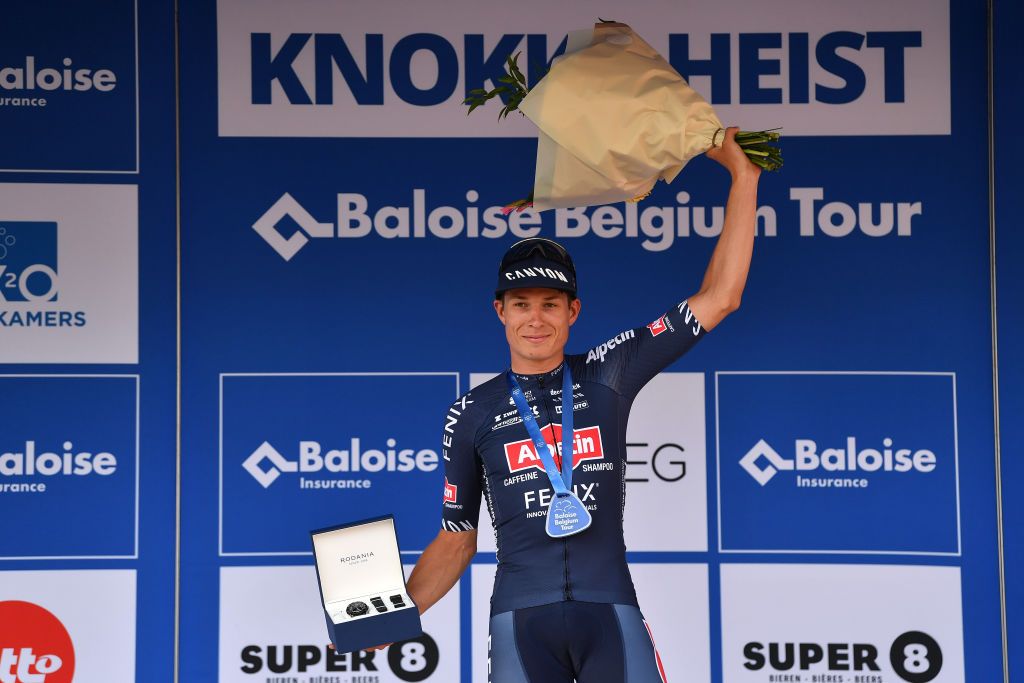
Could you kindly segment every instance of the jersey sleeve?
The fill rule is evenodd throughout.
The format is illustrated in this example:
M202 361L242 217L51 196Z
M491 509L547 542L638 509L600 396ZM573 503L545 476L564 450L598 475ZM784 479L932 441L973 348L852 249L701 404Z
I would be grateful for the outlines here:
M454 532L470 531L476 528L479 518L482 490L483 469L475 445L475 422L470 414L471 394L466 394L455 402L447 412L442 437L442 451L445 476L442 511L442 529Z
M648 325L624 331L589 351L585 362L588 368L592 368L597 380L611 388L622 396L631 399L659 372L686 353L705 335L706 331L689 308L688 302L684 300Z

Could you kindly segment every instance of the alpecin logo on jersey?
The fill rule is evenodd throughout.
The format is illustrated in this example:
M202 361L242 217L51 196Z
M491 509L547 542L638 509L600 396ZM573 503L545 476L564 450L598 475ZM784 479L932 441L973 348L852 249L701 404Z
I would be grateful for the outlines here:
M443 501L447 503L455 503L457 499L457 486L448 482L447 478L445 478Z
M574 430L573 451L573 468L576 469L582 461L603 459L603 445L599 425ZM535 468L543 471L543 465L530 438L503 445L510 473ZM547 444L555 446L555 464L561 468L561 424L552 424L550 430L547 426L541 430Z

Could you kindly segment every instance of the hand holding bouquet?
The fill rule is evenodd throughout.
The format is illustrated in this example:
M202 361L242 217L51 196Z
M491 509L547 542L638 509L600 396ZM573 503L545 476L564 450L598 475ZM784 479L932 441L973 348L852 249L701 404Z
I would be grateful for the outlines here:
M492 91L473 90L467 100L471 111L496 95L509 94L509 99L499 117L518 109L540 128L533 195L506 207L507 211L596 205L638 200L650 193L659 178L671 183L690 159L724 143L726 130L710 106L667 62L626 24L604 21L590 30L570 32L565 55L555 59L548 74L530 91L514 58L508 58L509 73L501 80L506 84ZM777 131L737 132L734 139L754 165L773 171L783 164L779 149L768 144L779 139Z

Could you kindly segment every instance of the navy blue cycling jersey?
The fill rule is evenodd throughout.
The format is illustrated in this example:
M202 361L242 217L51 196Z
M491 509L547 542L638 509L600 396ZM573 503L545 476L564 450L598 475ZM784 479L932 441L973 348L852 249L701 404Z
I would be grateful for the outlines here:
M545 517L552 494L550 482L510 394L504 373L461 396L448 411L443 436L445 479L442 528L449 531L471 531L478 523L482 493L486 498L496 537L498 566L491 606L491 614L568 600L636 605L636 598L626 562L623 529L627 417L634 398L646 383L700 340L706 332L683 301L651 324L624 331L582 355L566 355L573 379L573 489L594 517L590 529L563 539L552 539L545 532ZM547 443L561 449L562 367L537 375L516 375Z

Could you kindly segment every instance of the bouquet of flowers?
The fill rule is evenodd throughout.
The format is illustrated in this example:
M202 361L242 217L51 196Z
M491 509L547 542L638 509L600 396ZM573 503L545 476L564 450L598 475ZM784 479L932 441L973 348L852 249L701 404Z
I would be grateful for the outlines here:
M507 58L508 73L500 79L503 84L490 91L478 89L468 93L469 113L499 94L507 98L499 119L518 109L539 128L534 187L529 197L505 206L506 213L533 207L539 210L607 204L622 201L638 201L649 194L659 178L671 183L689 160L723 141L725 129L709 104L687 84L671 65L626 24L603 21L591 29L570 32L565 54L555 59L548 73L530 90L518 65L518 55ZM779 149L771 144L779 139L778 131L739 132L735 139L753 163L766 170L776 170L783 164Z

